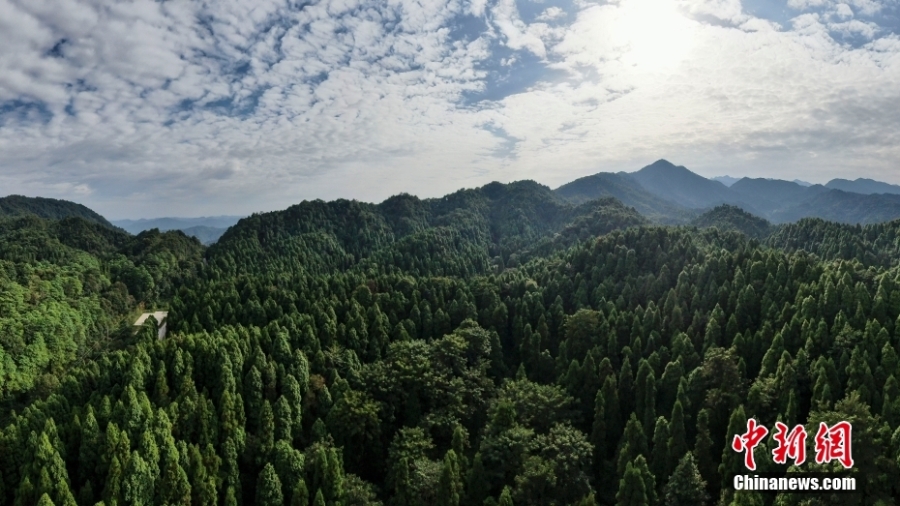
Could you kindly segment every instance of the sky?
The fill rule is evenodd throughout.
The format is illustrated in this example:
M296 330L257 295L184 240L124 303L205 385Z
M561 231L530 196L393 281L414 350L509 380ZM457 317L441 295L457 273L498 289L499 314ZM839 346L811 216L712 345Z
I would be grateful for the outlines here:
M344 198L378 202L401 191L429 198L494 181L532 179L554 188L576 178L603 171L634 171L662 157L708 177L723 175L799 179L821 184L835 177L900 181L900 0L616 0L333 0L302 2L295 0L0 0L0 193L69 199L86 205L111 219L169 216L237 215L282 209L303 200Z

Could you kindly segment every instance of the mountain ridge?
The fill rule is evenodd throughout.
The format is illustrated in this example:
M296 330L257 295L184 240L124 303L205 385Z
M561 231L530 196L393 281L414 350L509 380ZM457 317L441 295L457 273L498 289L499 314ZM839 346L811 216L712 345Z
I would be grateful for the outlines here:
M116 227L105 218L86 206L71 201L42 197L28 197L20 195L11 195L0 198L0 217L18 217L26 215L31 215L47 219L59 220L69 217L78 217L112 228Z

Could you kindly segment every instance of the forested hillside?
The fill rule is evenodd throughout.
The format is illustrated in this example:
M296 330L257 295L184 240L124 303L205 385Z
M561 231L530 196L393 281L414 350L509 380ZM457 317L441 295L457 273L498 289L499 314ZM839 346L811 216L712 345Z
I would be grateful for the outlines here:
M0 198L0 217L36 216L47 219L61 219L71 217L78 217L86 220L104 225L111 228L112 226L105 218L83 205L63 200L39 197L27 197L19 195L12 195Z
M690 224L702 228L714 227L724 231L737 231L754 238L764 239L772 232L774 227L766 220L753 215L736 206L722 205L704 213Z
M75 326L71 344L39 369L46 377L39 387L4 379L5 402L0 418L0 504L27 505L392 505L765 505L838 504L836 498L732 491L730 477L745 468L730 442L752 416L765 426L802 424L813 435L821 422L852 421L854 469L862 491L837 497L840 504L896 505L900 472L900 272L895 265L895 223L860 228L810 220L778 229L763 242L722 225L758 230L761 222L726 207L707 218L712 228L650 226L635 210L611 199L572 204L533 182L461 190L438 200L399 195L379 204L315 201L243 219L209 249L177 232L105 237L88 227L81 243L63 237L58 223L35 219L3 223L30 246L2 251L5 280L0 316L8 327L49 320L47 311L67 309L79 317L112 320L144 300L168 307L170 337L159 341L151 324L136 335L126 332L81 361L71 357L103 332ZM760 471L783 469L770 459L775 443L768 436L756 451ZM791 472L832 469L809 461ZM34 309L49 298L54 307Z
M5 410L14 405L21 394L33 391L48 392L64 378L67 367L76 359L119 344L110 337L128 335L131 317L138 302L152 304L171 299L175 285L189 277L199 264L202 252L200 244L180 233L147 232L135 237L92 221L71 217L60 220L45 220L32 215L12 219L0 219L0 403Z

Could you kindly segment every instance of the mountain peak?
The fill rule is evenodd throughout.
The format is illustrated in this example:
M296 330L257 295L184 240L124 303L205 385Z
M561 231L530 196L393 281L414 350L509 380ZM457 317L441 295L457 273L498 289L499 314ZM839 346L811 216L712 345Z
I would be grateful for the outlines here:
M683 168L685 167L680 167L664 159L660 159L644 168L663 168L667 169L678 168Z
M734 203L735 197L726 186L718 181L709 180L691 171L683 166L677 166L666 160L661 159L629 175L648 191L660 197L673 201L690 208L704 208L723 203Z

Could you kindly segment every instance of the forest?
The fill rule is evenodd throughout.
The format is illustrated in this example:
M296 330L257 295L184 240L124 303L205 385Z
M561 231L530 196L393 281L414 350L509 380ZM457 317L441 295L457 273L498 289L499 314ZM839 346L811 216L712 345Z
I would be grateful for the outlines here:
M19 214L0 218L0 503L17 506L234 505L348 506L705 505L738 506L897 505L900 492L900 221L858 226L811 219L775 226L732 206L715 208L688 225L658 225L613 198L570 202L537 183L525 181L465 190L434 200L399 194L379 204L311 201L242 219L209 248L179 231L128 233L84 216ZM749 417L772 429L776 422L805 425L810 456L819 423L852 422L853 468L860 488L853 494L799 494L734 491L731 476L746 472L743 455L730 447L733 436L745 432ZM775 464L771 456L777 443L770 433L754 451L759 472L844 471L839 463ZM168 310L168 337L157 340L154 320L135 330L131 324L142 310Z

